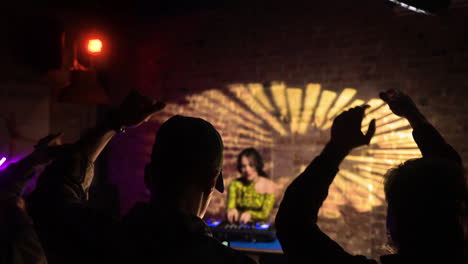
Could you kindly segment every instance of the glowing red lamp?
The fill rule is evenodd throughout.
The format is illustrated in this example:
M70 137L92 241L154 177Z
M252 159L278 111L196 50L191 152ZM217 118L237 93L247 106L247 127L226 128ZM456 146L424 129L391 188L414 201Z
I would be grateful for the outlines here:
M99 39L89 39L87 49L88 47L88 52L92 54L97 54L101 53L103 45L101 40Z

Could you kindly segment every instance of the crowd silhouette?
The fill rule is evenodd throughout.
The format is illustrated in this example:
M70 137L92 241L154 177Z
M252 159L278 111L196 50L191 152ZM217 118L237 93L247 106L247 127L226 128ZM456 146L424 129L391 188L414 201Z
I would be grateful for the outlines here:
M118 219L88 204L88 194L94 175L94 163L114 135L142 125L165 106L133 90L104 120L72 144L61 144L62 134L49 135L38 142L33 152L17 163L13 163L0 173L0 263L246 263L256 263L249 256L224 245L213 237L203 219L214 191L224 192L223 169L223 142L219 132L208 122L196 117L173 116L157 130L150 161L144 168L145 183L151 194L150 202L137 204L123 219ZM374 260L348 253L317 226L318 212L339 169L339 165L352 149L369 144L376 131L375 120L371 121L365 135L360 129L367 105L355 107L338 115L333 122L330 139L322 151L296 179L288 186L276 217L277 234L288 263L452 263L467 263L465 234L467 194L466 180L460 156L444 139L419 110L409 96L395 89L380 93L380 97L388 104L393 113L408 120L413 130L413 136L422 154L422 158L409 160L387 172L384 187L388 207L387 216L387 227L396 253ZM45 167L32 194L23 198L23 189L38 167ZM230 212L226 217L234 221L248 221L250 217ZM250 163L243 164L240 156L240 171ZM274 199L273 192L264 191ZM243 177L248 178L250 173L246 172Z

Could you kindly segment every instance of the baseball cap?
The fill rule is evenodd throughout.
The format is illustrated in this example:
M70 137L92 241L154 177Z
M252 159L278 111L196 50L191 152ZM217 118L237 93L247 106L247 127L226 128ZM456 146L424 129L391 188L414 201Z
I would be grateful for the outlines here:
M207 168L218 169L221 171L214 187L220 192L224 192L224 185L222 173L223 155L223 144L221 136L211 123L200 118L175 115L162 124L162 125L157 133L151 157L152 162L157 162L159 166L163 166L177 170L192 168ZM185 176L190 177L190 175Z

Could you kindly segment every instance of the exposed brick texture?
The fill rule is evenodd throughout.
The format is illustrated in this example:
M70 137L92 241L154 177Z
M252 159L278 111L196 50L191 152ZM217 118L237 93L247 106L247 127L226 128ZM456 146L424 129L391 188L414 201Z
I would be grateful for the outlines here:
M453 10L450 17L444 19L419 15L397 16L384 1L369 1L295 1L264 4L241 2L222 9L173 18L154 25L141 28L142 33L138 36L134 64L127 67L135 69L135 85L145 93L174 104L189 106L185 99L187 95L198 95L207 90L216 89L227 93L227 86L236 83L269 83L273 81L285 82L290 87L304 87L308 83L320 83L323 89L339 92L346 88L355 88L358 92L358 97L364 100L377 97L379 91L391 88L399 88L411 95L421 110L459 152L466 163L468 159L468 146L465 138L468 128L466 96L468 87L468 10ZM339 218L333 219L321 218L320 226L346 249L355 254L365 254L373 258L386 253L385 216L385 206L375 207L370 211L358 211L355 205L361 203L359 191L349 188L346 197L354 203L335 201L340 197L333 188L324 207L338 207L341 213ZM116 137L110 145L109 161L112 165L110 172L112 180L120 186L122 211L126 212L136 201L149 198L142 181L144 164L148 161L158 122L131 131L124 137ZM284 188L299 171L297 167L290 167L294 160L289 151L278 151L292 146L286 141L276 145L276 149L261 148L267 162L275 162L276 171L272 177ZM297 164L312 160L324 143L319 143L302 152ZM233 154L226 158L226 173L228 180L236 177ZM222 208L225 202L219 197L213 200L212 208ZM288 175L283 180L279 175Z

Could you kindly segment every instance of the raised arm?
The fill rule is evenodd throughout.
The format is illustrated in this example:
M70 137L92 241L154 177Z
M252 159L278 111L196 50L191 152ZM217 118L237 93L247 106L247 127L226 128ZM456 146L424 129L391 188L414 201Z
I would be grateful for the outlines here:
M39 180L36 190L34 194L36 199L39 196L45 199L43 203L67 202L84 202L87 198L86 193L93 179L94 162L108 143L117 132L124 132L126 128L138 126L150 119L153 114L164 107L164 103L155 103L150 99L141 95L137 91L132 91L118 108L112 111L108 117L73 144L68 146L60 155L45 171ZM48 194L55 194L60 196L53 197Z
M59 247L60 254L67 256L75 256L76 244L90 250L83 252L80 256L84 258L94 250L103 254L99 249L103 243L109 245L116 242L112 240L115 222L113 218L87 206L87 196L86 192L92 182L94 162L109 141L118 131L122 131L128 127L138 126L149 119L157 111L165 106L161 103L155 103L150 99L133 91L115 111L105 120L73 144L68 146L54 162L48 166L39 179L36 188L29 200L29 208L32 216L38 227L41 236L49 246Z
M328 189L334 178L342 161L353 148L369 143L375 132L375 119L370 123L368 131L365 135L361 132L361 123L367 106L356 107L341 114L334 121L331 131L331 139L318 157L314 159L304 172L293 181L287 189L277 215L276 220L277 235L282 245L283 250L291 263L368 263L364 256L352 256L345 251L334 241L321 231L317 225L318 212L328 193Z
M446 142L440 134L429 122L416 106L410 97L395 89L393 89L380 93L380 97L388 104L393 113L407 119L413 129L413 137L419 148L423 156L423 157L442 158L451 160L461 164L462 162L460 157L456 151L448 144Z

